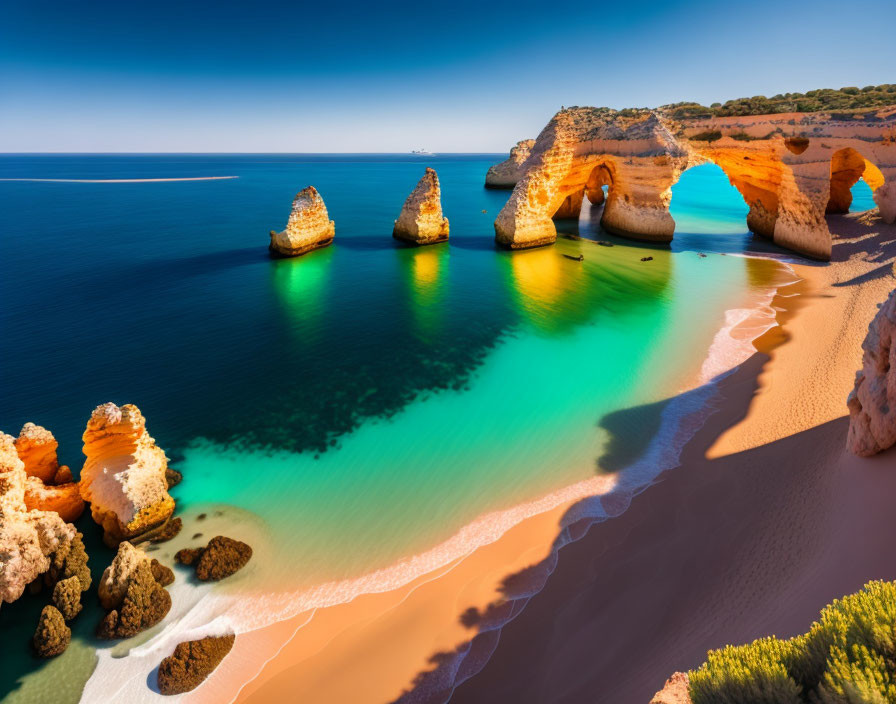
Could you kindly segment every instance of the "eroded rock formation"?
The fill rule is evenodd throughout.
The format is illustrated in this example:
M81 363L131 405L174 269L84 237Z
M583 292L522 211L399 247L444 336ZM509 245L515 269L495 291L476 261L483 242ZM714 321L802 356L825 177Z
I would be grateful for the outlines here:
M158 680L159 690L162 694L171 695L187 692L196 688L215 670L232 648L235 640L234 634L217 637L207 637L199 640L183 642L177 645L172 655L162 660L158 670Z
M12 436L0 433L0 602L12 602L19 598L27 585L50 569L54 562L64 563L64 559L58 556L68 553L77 534L73 526L64 522L57 513L28 509L25 504L25 493L27 478L23 463L17 453Z
M127 638L155 625L162 620L171 608L171 596L155 576L160 573L143 551L124 541L119 544L118 552L110 565L104 572L99 585L99 594L102 605L109 610L97 629L98 637L106 639ZM164 578L164 568L160 576Z
M57 455L58 444L50 431L32 423L25 423L15 443L16 451L24 465L25 471L28 476L25 488L25 502L27 509L57 512L64 521L73 522L80 516L85 507L77 483L73 482L69 468L58 464Z
M53 606L48 605L43 608L33 640L34 651L38 656L46 658L54 657L64 652L71 640L71 630L66 624L62 614Z
M637 239L668 243L673 236L674 224L668 210L672 186L685 168L710 161L719 165L750 206L747 222L752 231L794 251L823 260L830 258L831 238L824 216L826 212L841 212L849 207L851 186L862 176L872 189L884 221L896 221L896 105L845 114L827 113L786 113L770 115L672 119L660 110L615 111L605 108L568 108L556 114L538 137L524 166L525 173L495 221L496 240L505 247L520 248L550 244L557 236L552 217L576 217L585 194L596 205L603 200L602 186L609 187L601 223L609 232Z
M399 217L395 222L392 237L412 244L423 245L447 241L449 234L449 223L442 213L440 189L438 177L434 169L427 167L424 175L406 200Z
M104 541L113 547L122 540L133 539L164 526L174 511L174 501L167 491L168 485L166 480L167 458L146 430L144 418L137 407L129 404L119 407L111 402L95 408L83 435L85 460L80 479L80 495L89 502L93 519L104 528Z
M70 621L82 611L81 596L82 591L78 576L73 576L59 581L55 585L52 594L52 600L53 604L66 621Z
M223 536L216 536L210 540L206 548L188 548L180 550L175 556L176 560L182 564L195 566L197 578L203 581L217 581L232 575L244 567L250 559L253 552L251 547L246 543Z
M870 456L896 445L896 289L882 305L869 327L868 333L863 343L863 367L857 374L855 386L848 399L850 422L847 443L850 450L859 456Z
M270 231L270 251L277 256L294 257L328 245L333 241L335 230L334 222L330 220L324 201L314 186L308 186L297 194L294 199L286 227L282 232Z
M486 188L505 189L512 189L524 175L525 171L524 165L530 154L536 140L532 139L521 140L512 148L508 159L490 167L487 172L485 182Z
M672 186L688 164L689 154L676 140L654 112L640 111L630 115L606 109L570 108L558 112L538 137L526 165L526 172L495 221L496 239L499 244L515 249L551 244L557 237L552 217L577 217L586 191L598 201L603 197L602 185L610 186L601 224L608 231L638 239L660 242L670 242L675 224L668 210Z

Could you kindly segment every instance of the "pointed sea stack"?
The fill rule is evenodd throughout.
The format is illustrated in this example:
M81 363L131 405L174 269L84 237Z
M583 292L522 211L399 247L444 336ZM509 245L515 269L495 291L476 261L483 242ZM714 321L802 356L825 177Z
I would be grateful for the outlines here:
M440 188L438 178L434 169L427 167L425 173L405 202L399 217L394 223L393 238L412 244L423 245L447 241L449 234L449 220L443 217L440 199Z
M294 257L331 244L334 237L335 227L334 222L330 220L324 201L314 186L308 186L297 194L293 202L291 211L285 230L278 232L272 230L270 234L271 240L269 248L273 256L284 257Z

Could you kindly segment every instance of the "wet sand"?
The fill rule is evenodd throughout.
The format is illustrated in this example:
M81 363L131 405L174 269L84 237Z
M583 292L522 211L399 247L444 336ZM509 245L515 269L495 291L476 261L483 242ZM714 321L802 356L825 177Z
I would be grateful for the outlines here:
M896 228L848 216L831 219L832 230L848 236L838 239L832 265L794 265L803 283L781 289L774 302L779 326L755 342L759 352L721 383L719 409L685 447L681 465L635 498L604 496L603 505L614 518L592 526L590 520L559 530L579 506L568 503L523 521L495 542L402 588L311 613L239 637L224 667L187 699L218 702L240 689L239 701L413 702L583 702L646 703L672 672L700 664L707 649L772 633L785 637L806 629L822 605L874 578L896 578L888 547L896 526L891 497L896 489L896 453L863 460L845 453L845 401L861 356L860 343L877 305L893 287ZM555 546L579 537L557 553Z

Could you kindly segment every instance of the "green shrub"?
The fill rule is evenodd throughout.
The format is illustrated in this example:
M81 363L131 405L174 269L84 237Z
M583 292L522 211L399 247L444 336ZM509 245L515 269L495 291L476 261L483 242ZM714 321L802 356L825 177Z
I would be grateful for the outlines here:
M693 141L701 141L712 142L718 140L722 138L722 133L718 130L714 131L707 131L696 134L688 138Z
M839 89L820 89L809 91L805 94L795 93L778 94L770 98L759 96L729 100L723 104L715 103L708 107L692 102L683 102L664 106L660 108L672 117L677 118L712 116L742 116L793 112L846 111L855 111L896 104L896 84L885 84L877 86L867 86L861 89L854 87L846 87Z
M726 648L708 653L707 662L690 674L690 689L694 704L892 704L896 703L896 582L869 582L860 592L835 601L826 607L806 634L784 641L773 637L760 639L748 645Z

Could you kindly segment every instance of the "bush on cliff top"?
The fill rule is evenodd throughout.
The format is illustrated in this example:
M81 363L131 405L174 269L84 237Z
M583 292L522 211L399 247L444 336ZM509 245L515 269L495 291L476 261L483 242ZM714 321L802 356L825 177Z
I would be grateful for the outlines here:
M892 105L896 104L896 84L885 84L878 86L867 86L861 89L854 87L847 87L839 89L822 89L809 91L805 94L797 93L778 94L772 97L760 96L730 100L722 104L714 103L710 108L694 102L682 102L660 107L674 118L742 116L795 112L850 111Z
M807 633L788 640L767 637L742 646L730 646L708 653L707 661L698 669L689 673L691 698L694 704L883 704L896 702L896 582L870 581L860 592L835 601L825 608Z

